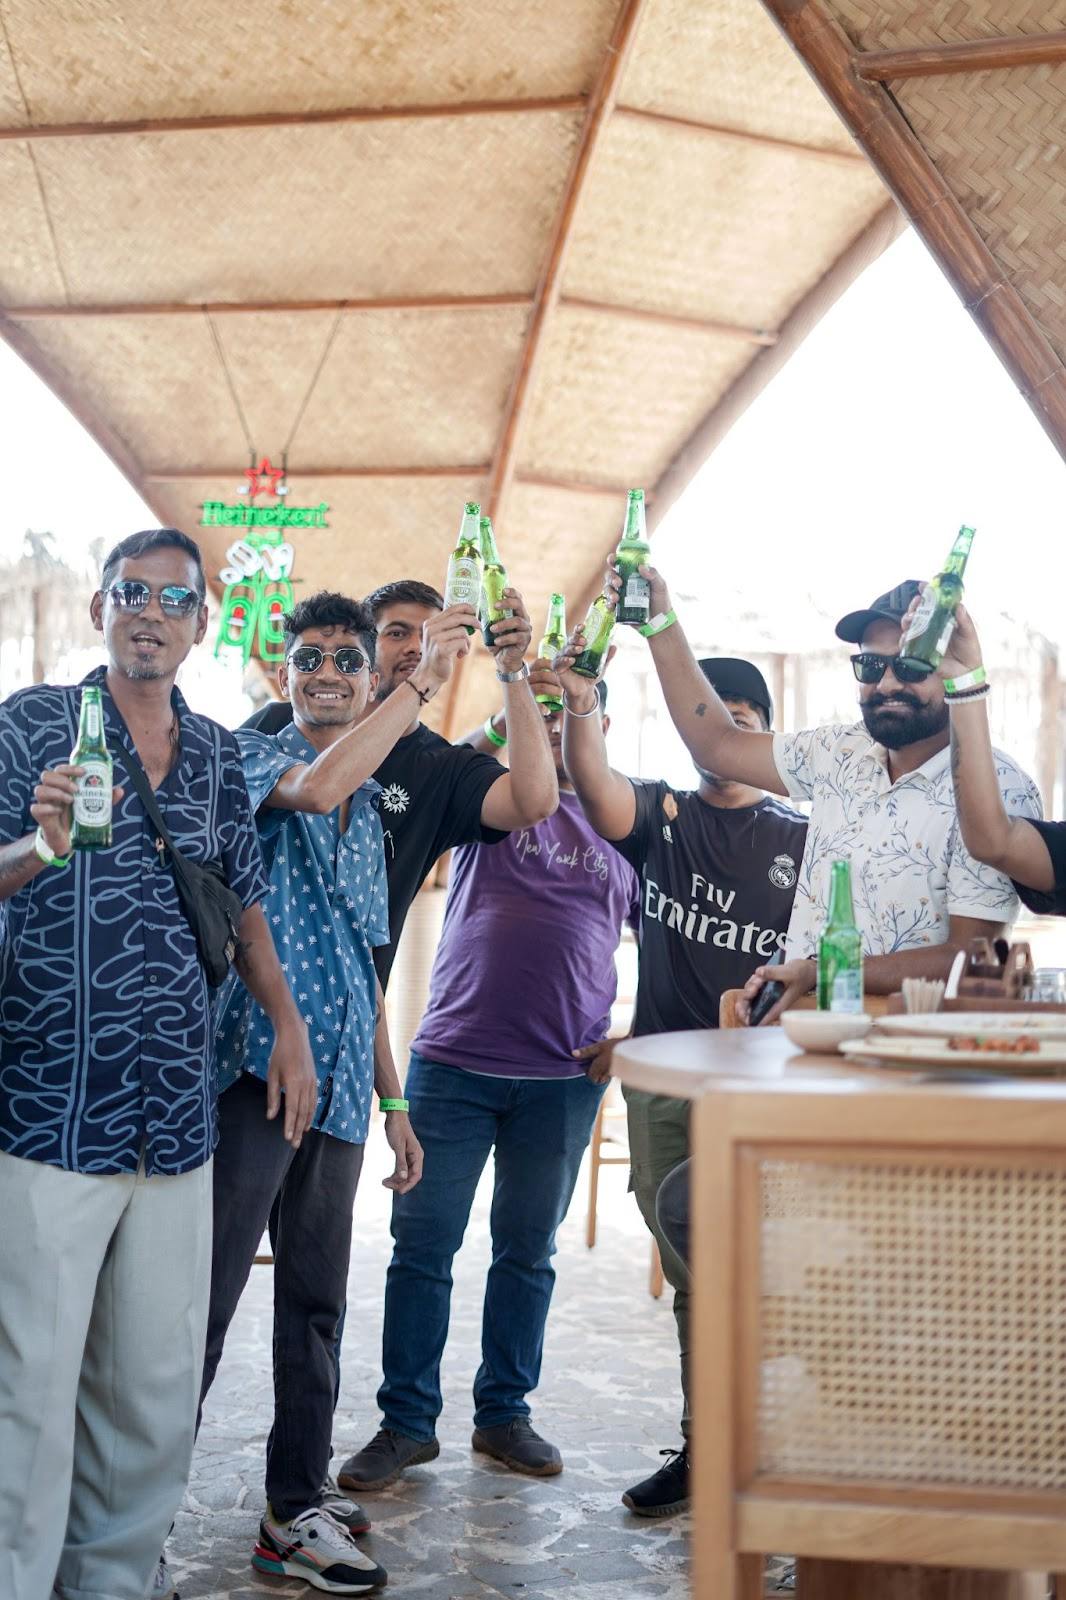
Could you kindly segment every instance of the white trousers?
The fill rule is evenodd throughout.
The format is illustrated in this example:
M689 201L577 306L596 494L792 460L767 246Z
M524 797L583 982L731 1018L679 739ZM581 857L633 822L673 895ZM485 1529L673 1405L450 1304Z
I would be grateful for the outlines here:
M0 1153L0 1597L14 1600L145 1600L159 1555L187 1483L202 1372L210 1279L212 1194L211 1163L182 1176L84 1175Z

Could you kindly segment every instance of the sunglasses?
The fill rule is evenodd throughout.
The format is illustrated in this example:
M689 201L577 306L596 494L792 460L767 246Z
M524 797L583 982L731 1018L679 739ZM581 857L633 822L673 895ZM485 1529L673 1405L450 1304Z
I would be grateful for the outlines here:
M917 683L926 679L936 669L928 663L919 659L903 657L899 655L888 656L874 652L864 651L850 657L855 677L861 684L879 683L889 668L900 683Z
M288 658L289 663L301 674L313 674L319 670L325 659L330 658L339 672L347 676L357 676L367 664L367 658L363 651L355 647L342 647L335 651L324 651L316 646L302 646L293 650Z
M169 617L188 617L199 608L200 600L196 591L182 585L167 585L157 592L163 614ZM151 600L153 591L145 582L131 580L113 584L107 592L114 606L120 610L135 612L145 609Z

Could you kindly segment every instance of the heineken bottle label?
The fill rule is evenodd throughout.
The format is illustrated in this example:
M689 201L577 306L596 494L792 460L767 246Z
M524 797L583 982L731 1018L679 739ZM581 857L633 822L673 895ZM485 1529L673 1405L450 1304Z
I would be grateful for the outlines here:
M621 604L627 608L641 608L647 606L650 601L650 582L638 574L634 573L628 576L622 593Z
M481 591L481 577L480 564L473 558L453 555L449 562L445 596L445 606L464 604L477 608Z
M863 1011L863 1002L862 971L858 968L850 968L834 974L830 993L829 1008L831 1012L855 1014Z
M937 602L936 594L931 585L924 585L922 593L922 597L904 638L904 644L919 638L926 630L933 616Z
M80 763L84 769L81 777L77 779L75 795L72 808L74 823L81 827L98 828L107 826L111 822L112 806L112 774L108 763L90 760Z

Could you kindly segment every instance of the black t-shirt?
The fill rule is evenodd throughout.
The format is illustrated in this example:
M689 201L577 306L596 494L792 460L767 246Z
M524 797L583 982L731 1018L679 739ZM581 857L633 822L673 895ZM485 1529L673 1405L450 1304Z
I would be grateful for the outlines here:
M1045 842L1053 867L1055 886L1052 891L1040 891L1015 883L1014 887L1027 908L1037 914L1050 914L1066 916L1066 822L1026 819L1038 830Z
M634 1025L634 1035L718 1026L720 995L727 989L742 987L755 969L783 949L806 838L807 820L771 796L750 807L730 809L705 804L694 791L678 793L664 782L632 781L636 799L636 819L632 834L614 845L641 876L640 956Z
M401 738L373 775L380 787L379 812L383 826L389 897L390 944L374 949L374 960L382 987L386 988L395 952L410 905L436 861L448 850L463 843L497 843L508 834L482 826L480 818L485 795L506 769L491 757L465 745L453 745L420 724L413 732ZM271 735L292 720L291 706L276 701L257 712L243 725Z

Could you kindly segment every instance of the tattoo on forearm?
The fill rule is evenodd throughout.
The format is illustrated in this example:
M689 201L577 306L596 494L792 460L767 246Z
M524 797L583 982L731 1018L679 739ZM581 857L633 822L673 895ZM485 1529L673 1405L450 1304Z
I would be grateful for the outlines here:
M707 704L702 702L695 707L695 715L702 718L705 714L707 709Z

